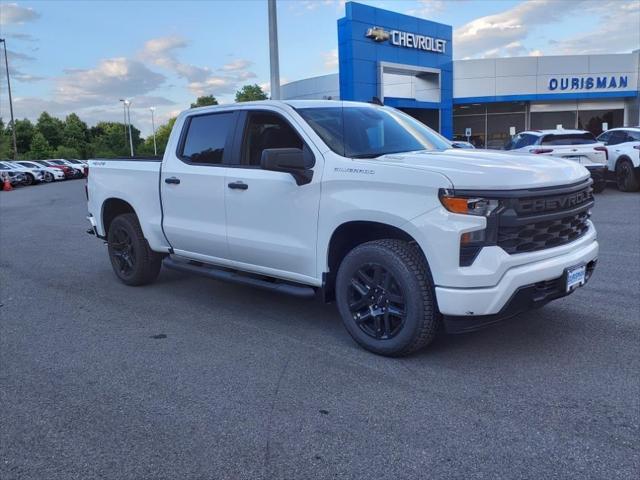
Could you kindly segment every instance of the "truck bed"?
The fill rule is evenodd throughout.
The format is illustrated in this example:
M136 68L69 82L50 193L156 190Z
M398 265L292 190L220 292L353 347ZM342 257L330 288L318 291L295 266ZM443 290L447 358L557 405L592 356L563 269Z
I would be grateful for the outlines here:
M97 233L103 237L106 233L103 228L102 207L105 201L111 198L126 202L131 206L141 220L141 227L152 249L160 251L168 249L169 245L162 233L162 213L160 199L159 181L161 165L161 159L157 157L144 157L134 158L125 158L101 159L89 159L89 175L87 181L89 214L93 216L96 223Z

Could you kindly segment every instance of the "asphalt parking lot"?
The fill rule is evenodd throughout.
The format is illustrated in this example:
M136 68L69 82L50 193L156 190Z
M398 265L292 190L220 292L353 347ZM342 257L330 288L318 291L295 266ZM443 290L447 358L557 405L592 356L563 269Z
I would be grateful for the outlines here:
M0 192L0 473L1 479L326 479L331 478L636 479L640 470L640 293L640 194L623 194L611 189L598 196L594 214L601 244L599 265L589 285L572 295L499 326L471 334L441 337L426 351L405 359L380 358L359 348L344 331L335 307L164 270L156 284L137 288L125 287L113 276L103 243L86 234L83 181L75 181Z

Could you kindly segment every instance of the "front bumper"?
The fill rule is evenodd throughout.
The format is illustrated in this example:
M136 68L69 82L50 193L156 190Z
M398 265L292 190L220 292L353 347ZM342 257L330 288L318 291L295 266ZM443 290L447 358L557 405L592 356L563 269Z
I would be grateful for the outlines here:
M572 294L575 290L566 291L566 273L557 278L528 285L518 288L501 310L497 314L476 316L465 316L443 315L443 321L447 333L464 333L477 330L505 320L526 311L541 307L551 301ZM586 265L585 285L589 280L595 269L597 261L594 259Z
M501 313L517 291L522 288L561 277L567 268L582 264L587 265L596 260L599 247L594 235L587 234L586 238L582 238L574 243L557 248L559 254L557 255L508 268L494 285L490 287L451 287L437 286L435 290L439 309L442 314L446 316L482 317ZM510 255L512 259L519 256L528 254Z

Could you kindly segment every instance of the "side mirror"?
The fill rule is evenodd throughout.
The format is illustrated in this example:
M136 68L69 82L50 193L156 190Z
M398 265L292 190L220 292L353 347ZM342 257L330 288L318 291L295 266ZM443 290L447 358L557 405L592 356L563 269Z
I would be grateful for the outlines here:
M302 185L310 183L313 177L313 171L312 169L315 164L315 159L312 152L305 146L304 150L295 148L276 148L263 150L261 158L261 168L265 170L276 171L290 173L296 181L297 185Z

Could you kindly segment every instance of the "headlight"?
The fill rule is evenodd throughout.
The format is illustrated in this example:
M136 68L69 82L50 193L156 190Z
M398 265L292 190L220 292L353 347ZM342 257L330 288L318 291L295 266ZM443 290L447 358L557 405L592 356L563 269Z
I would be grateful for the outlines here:
M453 213L464 214L487 217L500 206L500 201L496 199L473 197L456 196L452 191L442 189L439 196L442 204L447 210Z

